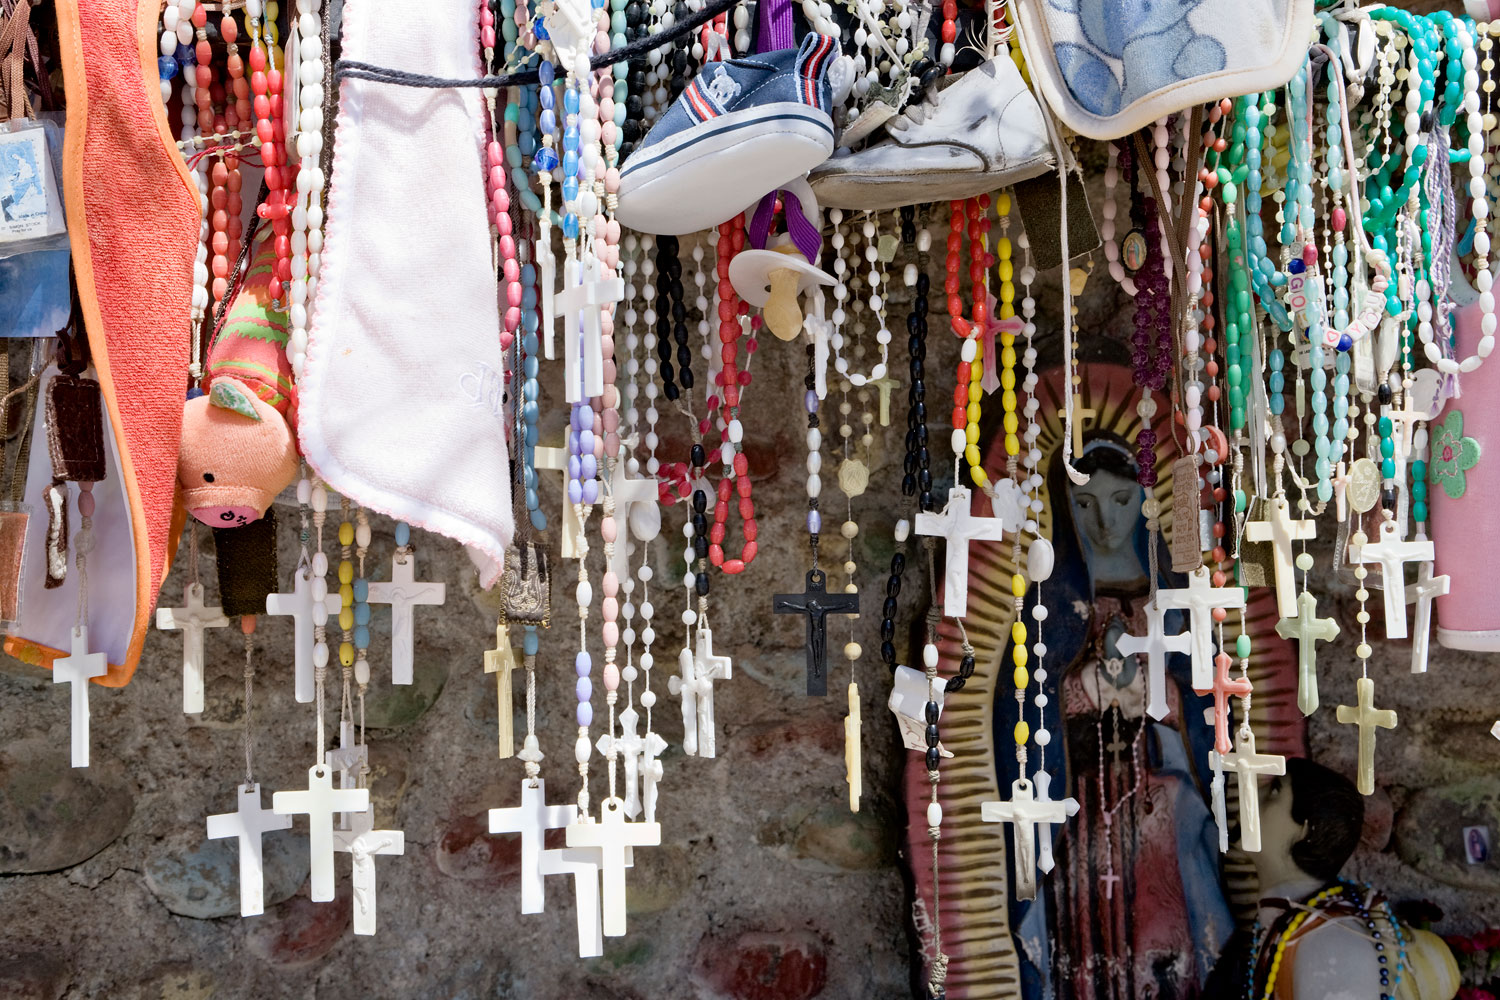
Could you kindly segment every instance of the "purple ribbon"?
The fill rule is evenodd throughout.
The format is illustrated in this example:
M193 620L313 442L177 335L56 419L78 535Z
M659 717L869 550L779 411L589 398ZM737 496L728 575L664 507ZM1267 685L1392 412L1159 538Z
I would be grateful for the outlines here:
M749 245L755 249L765 249L768 238L777 194L782 196L787 230L792 242L809 262L816 264L821 250L821 232L805 216L797 196L787 191L772 191L762 198L753 214L748 233Z
M793 47L795 43L793 18L790 0L760 0L759 9L759 26L756 53L765 53Z

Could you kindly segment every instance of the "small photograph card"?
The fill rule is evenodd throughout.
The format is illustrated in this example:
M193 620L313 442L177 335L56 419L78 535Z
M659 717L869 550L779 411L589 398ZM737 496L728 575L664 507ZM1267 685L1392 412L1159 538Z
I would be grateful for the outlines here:
M66 224L51 159L48 155L46 133L42 128L30 128L18 131L0 133L0 243L39 238L65 233Z

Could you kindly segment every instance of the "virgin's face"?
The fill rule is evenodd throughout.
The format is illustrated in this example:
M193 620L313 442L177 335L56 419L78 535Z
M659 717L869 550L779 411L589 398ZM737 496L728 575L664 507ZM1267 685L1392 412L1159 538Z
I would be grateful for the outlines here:
M1107 471L1099 470L1092 473L1088 484L1073 487L1071 503L1075 521L1095 553L1101 555L1120 551L1130 544L1140 514L1141 490L1137 482Z

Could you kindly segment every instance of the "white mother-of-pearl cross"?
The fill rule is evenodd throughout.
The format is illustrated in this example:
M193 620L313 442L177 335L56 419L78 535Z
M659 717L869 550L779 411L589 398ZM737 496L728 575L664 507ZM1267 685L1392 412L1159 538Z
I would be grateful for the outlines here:
M310 571L299 567L294 573L294 584L291 592L270 594L266 600L267 613L276 616L289 616L294 620L294 696L297 703L311 703L316 699L314 657L315 635L315 605Z
M1048 822L1039 823L1038 837L1038 856L1037 867L1044 874L1050 873L1055 867L1052 838L1052 829L1055 824ZM1033 780L1036 790L1036 798L1039 803L1051 803L1050 792L1051 773L1039 769ZM1069 816L1075 815L1079 809L1075 799L1069 798L1062 801Z
M1286 761L1284 756L1256 753L1254 732L1243 726L1236 733L1234 749L1230 753L1221 755L1215 749L1209 752L1209 763L1216 773L1214 793L1216 797L1215 813L1221 824L1221 850L1227 843L1227 830L1223 825L1223 790L1222 771L1228 770L1236 772L1239 788L1241 846L1247 853L1261 851L1261 835L1259 814L1258 779L1260 775L1285 775Z
M1164 611L1157 601L1151 601L1145 607L1148 620L1147 634L1143 636L1121 635L1115 642L1116 649L1123 655L1146 655L1148 677L1148 700L1146 711L1153 719L1162 720L1170 710L1166 698L1166 656L1172 653L1186 653L1190 651L1192 640L1190 633L1186 632L1170 636L1165 634Z
M325 763L339 773L339 788L347 790L359 787L360 776L368 769L368 745L357 743L354 721L345 719L340 724L339 747L325 752ZM347 829L351 825L353 813L346 811L340 813L337 823L338 828Z
M697 629L695 650L693 655L695 680L697 689L696 707L697 717L698 756L708 758L716 757L716 740L714 710L714 680L728 680L732 675L732 659L727 655L716 655L713 650L711 630L705 625Z
M1257 543L1268 542L1272 543L1272 558L1279 617L1287 618L1296 616L1297 595L1293 547L1294 542L1310 540L1316 537L1316 522L1311 520L1293 520L1290 514L1290 504L1285 497L1277 497L1270 502L1268 516L1265 521L1251 521L1245 525L1245 536L1248 541Z
M561 805L546 805L544 778L523 780L521 787L521 805L514 807L489 809L489 833L519 833L521 838L521 913L526 914L543 912L545 900L542 869L540 863L546 829L563 829L577 820L577 806L573 804Z
M947 543L944 571L944 614L963 618L967 611L969 555L969 542L982 540L1001 541L1007 531L1015 531L1021 525L1007 521L1001 517L976 516L971 513L971 492L967 487L955 486L950 490L946 505L941 513L920 511L916 514L914 526L918 535L941 536Z
M658 758L668 747L666 740L654 731L649 731L645 734L640 765L644 819L648 822L656 822L657 786L664 775L664 766Z
M352 860L353 930L356 935L374 935L377 923L376 883L374 858L379 855L404 855L404 832L397 830L373 830L373 808L364 812L353 813L350 830L335 830L333 836L335 850L350 853Z
M574 881L579 958L601 957L603 953L603 940L599 896L600 852L587 848L564 848L542 850L537 861L537 876L571 875Z
M517 666L514 651L510 644L507 624L503 619L497 624L496 637L496 648L484 652L484 673L496 674L497 708L498 757L502 759L511 758L514 753L512 674Z
M683 750L686 755L694 756L698 755L698 741L697 680L693 650L685 646L679 651L679 674L669 678L669 692L679 698L684 729Z
M1192 687L1196 690L1205 690L1213 686L1213 609L1245 608L1245 591L1239 587L1211 587L1210 582L1210 571L1205 565L1189 573L1188 588L1158 590L1156 601L1164 609L1188 610L1190 616L1189 633L1192 638Z
M71 685L70 692L71 767L89 767L90 739L88 685L90 679L107 675L108 663L104 653L90 653L88 649L88 629L85 624L73 627L71 634L71 651L70 656L55 658L52 667L54 684L67 683Z
M446 584L441 582L415 581L415 553L407 552L404 561L399 553L393 558L390 582L371 582L368 586L368 602L390 604L392 609L391 644L393 684L408 685L413 683L414 642L414 607L420 605L442 605L446 598Z
M1060 801L1036 800L1032 783L1022 776L1012 782L1012 798L1008 801L981 802L981 819L986 822L1007 822L1012 824L1015 848L1014 865L1016 899L1031 900L1036 898L1037 882L1036 874L1037 864L1036 855L1037 825L1062 823L1069 816L1077 813L1079 807L1076 799L1068 798Z
M1416 603L1416 618L1412 633L1411 673L1423 673L1427 671L1430 646L1432 603L1435 597L1450 593L1451 579L1448 575L1433 576L1433 562L1425 561L1420 564L1418 580L1406 587L1406 601Z
M638 734L639 715L633 706L627 706L618 716L620 733L612 736L609 732L602 733L595 744L600 753L607 758L612 750L620 759L623 765L625 782L625 809L627 816L633 818L641 812L639 780L640 776L640 756L645 746L645 739Z
M187 714L200 714L204 709L205 631L210 628L228 627L229 621L220 607L206 607L204 603L204 589L201 583L190 582L185 586L183 608L158 607L156 613L156 625L159 630L183 630L183 711Z
M274 792L272 808L278 814L306 814L308 818L310 861L310 898L315 902L331 901L335 896L334 877L334 813L363 812L369 810L369 794L367 789L333 789L331 768L321 762L308 769L308 789Z
M1404 564L1410 562L1430 562L1435 558L1434 543L1428 539L1404 541L1399 538L1399 530L1394 520L1385 520L1380 524L1378 541L1350 547L1351 561L1362 564L1377 563L1381 569L1387 639L1406 638L1408 630L1406 611L1406 586L1404 576Z
M661 843L661 827L655 822L626 822L622 800L614 796L602 801L600 821L576 821L567 827L566 838L569 847L597 848L601 851L600 864L602 879L601 903L604 936L623 936L626 932L626 906L625 869L629 864L631 849L636 846L655 846Z
M601 277L601 264L592 253L587 253L583 262L569 259L564 268L564 290L555 297L555 306L565 313L565 402L575 403L603 395L602 310L624 299L624 282L620 276Z
M643 542L652 540L659 534L661 525L658 486L656 478L631 478L628 468L628 454L622 446L621 452L612 463L607 484L615 505L615 515L617 524L623 521L628 527L630 535ZM630 549L625 532L621 532L613 548L612 567L619 581L631 579Z
M262 808L259 783L239 786L236 812L210 815L206 819L207 837L211 839L234 837L238 839L241 917L258 915L264 912L263 834L292 827L293 817Z

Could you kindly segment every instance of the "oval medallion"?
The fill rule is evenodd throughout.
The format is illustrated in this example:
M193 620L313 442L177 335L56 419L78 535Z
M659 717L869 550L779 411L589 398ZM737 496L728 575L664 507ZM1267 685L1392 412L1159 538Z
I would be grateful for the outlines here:
M1381 483L1379 467L1369 458L1361 458L1354 462L1347 476L1346 495L1350 506L1359 513L1364 513L1372 509L1379 500Z
M1121 259L1126 271L1133 275L1144 266L1147 254L1147 245L1144 233L1139 228L1128 233L1122 242Z

